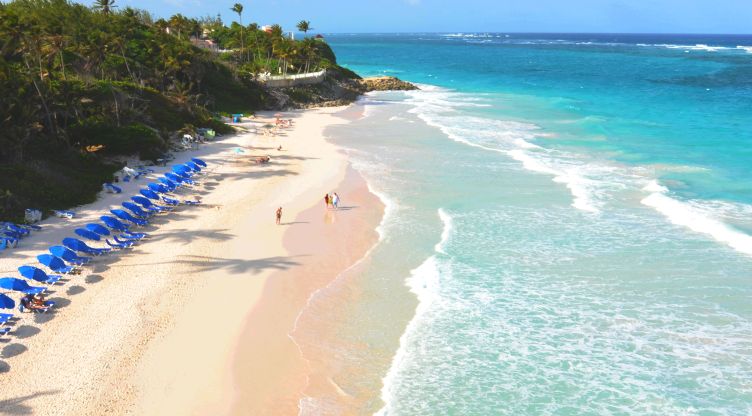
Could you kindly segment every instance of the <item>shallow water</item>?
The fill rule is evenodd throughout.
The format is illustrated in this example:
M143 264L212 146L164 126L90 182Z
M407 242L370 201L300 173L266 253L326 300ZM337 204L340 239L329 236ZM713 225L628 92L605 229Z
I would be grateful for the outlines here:
M358 272L358 301L345 315L338 356L345 367L337 384L364 397L361 413L379 410L385 414L749 414L752 410L752 284L752 203L750 150L752 131L748 118L752 104L752 52L736 46L752 45L751 38L651 38L647 36L471 35L329 36L340 61L365 74L384 73L423 83L420 92L371 94L350 111L364 111L363 119L330 130L335 142L348 148L355 165L390 207L381 229L383 238ZM372 396L383 376L382 402Z

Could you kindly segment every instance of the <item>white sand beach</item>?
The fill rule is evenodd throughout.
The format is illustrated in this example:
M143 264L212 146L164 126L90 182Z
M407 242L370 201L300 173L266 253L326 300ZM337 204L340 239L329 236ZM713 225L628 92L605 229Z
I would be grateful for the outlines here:
M79 415L123 414L155 415L176 414L251 414L272 409L285 414L296 413L297 394L306 387L306 363L299 358L288 335L306 298L363 255L376 240L374 229L383 210L377 198L367 192L364 181L348 170L346 156L323 138L326 125L344 122L332 108L285 113L295 124L276 138L248 132L223 138L196 151L179 153L175 164L197 155L210 164L201 184L183 193L185 198L201 197L201 206L185 206L155 219L144 229L151 237L133 248L97 258L83 273L55 286L49 298L58 304L51 314L20 314L9 337L0 338L0 414ZM123 184L123 194L103 196L98 202L78 209L74 220L51 219L16 249L4 251L0 260L0 276L16 276L19 265L36 263L35 256L73 233L74 229L95 220L148 184L149 178ZM340 187L357 195L358 209L325 214L323 194L337 189L347 176L348 185ZM348 230L349 243L326 229L328 225ZM282 225L274 225L274 211L283 206ZM269 113L244 125L260 125L271 119ZM270 164L254 164L254 157L270 155Z

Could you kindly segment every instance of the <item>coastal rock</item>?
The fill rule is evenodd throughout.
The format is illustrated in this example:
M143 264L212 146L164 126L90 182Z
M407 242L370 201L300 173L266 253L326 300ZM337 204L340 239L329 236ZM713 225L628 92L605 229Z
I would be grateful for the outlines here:
M399 91L420 90L414 84L401 80L395 77L385 76L380 77L370 77L359 80L360 84L362 85L366 92L375 91Z

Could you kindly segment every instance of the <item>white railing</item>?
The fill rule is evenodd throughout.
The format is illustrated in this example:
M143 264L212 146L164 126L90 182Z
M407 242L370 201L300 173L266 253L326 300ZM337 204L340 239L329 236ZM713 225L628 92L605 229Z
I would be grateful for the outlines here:
M288 87L292 87L298 85L303 85L316 84L321 82L325 79L326 71L325 69L320 71L311 73L273 76L269 74L261 74L258 76L258 80L268 86L273 88Z

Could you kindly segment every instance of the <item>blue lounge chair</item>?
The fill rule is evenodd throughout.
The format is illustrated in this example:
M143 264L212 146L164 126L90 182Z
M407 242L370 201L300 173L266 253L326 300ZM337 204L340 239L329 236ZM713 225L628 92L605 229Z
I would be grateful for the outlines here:
M195 182L190 179L186 177L183 177L171 172L167 172L164 176L175 182L180 184L184 184L193 185Z
M94 223L90 223L85 225L85 228L89 231L93 232L101 236L108 236L111 234L109 230L105 227L99 224Z
M202 160L194 157L195 158L191 158L191 162L192 161L200 166L205 167L207 167L207 163Z
M52 301L44 301L44 307L40 308L31 308L30 305L31 300L31 296L27 295L22 298L19 303L19 307L18 308L21 313L28 311L26 310L36 313L47 313L56 303Z
M167 204L175 206L180 204L181 203L179 200L171 198L164 196L162 196L162 200Z
M162 206L155 204L145 197L141 196L134 196L130 198L132 200L140 205L145 209L149 210L153 214L161 213L170 211L170 208Z
M148 188L154 192L160 194L168 193L170 192L169 188L165 185L163 184L151 183L147 185Z
M140 217L144 219L150 217L148 216L154 215L150 212L144 211L140 206L134 203L130 202L123 202L122 205L124 207L130 211L138 217Z
M82 241L74 238L70 238L65 238L62 242L64 246L70 249L75 251L98 256L106 253L111 250L107 248L94 248L87 245Z
M95 241L100 241L100 235L87 229L83 228L79 228L74 230L74 233L78 235L79 236Z
M122 233L121 236L125 238L132 239L142 239L149 236L145 233L131 232L128 226L117 219L113 217L107 216L103 216L99 218L110 228L114 230Z
M119 249L123 249L131 247L134 243L134 241L124 241L116 239L113 243L108 239L107 238L106 243L107 245L113 248Z
M2 238L0 238L0 251L1 251L5 250L8 246L8 243L6 239Z
M145 226L148 224L145 220L133 217L132 215L125 211L120 209L114 209L109 211L120 219L130 222L139 226Z
M34 287L29 285L23 280L17 278L5 277L0 279L0 288L4 289L22 292L28 294L36 294L44 292L47 289L44 287Z
M104 187L108 192L117 194L122 193L122 189L115 185L111 183L106 183L105 182Z
M8 334L11 330L11 328L9 327L3 327L5 328L0 328L0 336L3 336Z
M30 229L9 222L5 222L4 224L6 229L14 233L16 233L21 237L27 236L31 233Z
M38 268L31 266L22 266L18 268L19 273L24 277L42 283L53 285L59 281L63 276L57 275L49 275L42 270Z
M56 273L65 274L69 274L79 271L75 266L66 265L63 259L58 257L51 254L41 254L37 256L38 261L51 270Z
M48 249L54 256L62 259L71 265L75 265L79 266L87 264L91 261L91 258L89 257L80 256L73 251L66 247L62 246L53 246Z
M172 192L176 190L180 185L180 184L165 177L160 177L156 179L165 187L163 188L168 190L168 192Z

